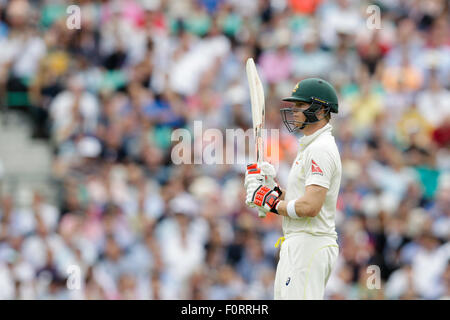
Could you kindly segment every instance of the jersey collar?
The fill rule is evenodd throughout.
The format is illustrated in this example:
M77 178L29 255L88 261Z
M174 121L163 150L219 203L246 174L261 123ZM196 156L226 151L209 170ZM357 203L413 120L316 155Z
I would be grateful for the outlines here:
M308 136L302 136L299 140L300 146L302 149L306 148L309 144L319 136L322 134L327 134L325 133L331 134L332 127L330 123L327 123L326 125L312 134Z

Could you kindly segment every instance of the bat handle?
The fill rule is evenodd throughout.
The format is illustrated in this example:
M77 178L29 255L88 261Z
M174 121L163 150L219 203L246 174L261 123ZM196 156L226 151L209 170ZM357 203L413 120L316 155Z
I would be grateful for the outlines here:
M260 210L258 210L258 217L260 218L264 218L266 217L266 213ZM258 152L257 154L257 163L259 164L263 161L262 158L262 156L261 158Z

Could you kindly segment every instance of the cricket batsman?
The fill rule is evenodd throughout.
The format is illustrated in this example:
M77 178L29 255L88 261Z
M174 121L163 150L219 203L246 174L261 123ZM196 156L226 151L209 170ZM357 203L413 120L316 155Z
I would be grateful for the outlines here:
M282 100L295 103L289 108L284 108L280 110L283 121L290 132L301 130L303 134L299 140L297 156L293 162L288 178L287 186L284 191L275 180L276 170L269 162L248 165L245 177L245 187L247 191L246 204L265 213L271 212L282 216L283 237L278 240L276 246L281 245L280 258L277 267L274 286L274 299L323 299L325 287L338 254L337 234L335 228L335 215L342 170L339 152L332 133L332 127L329 122L332 113L338 113L338 100L336 92L332 85L326 81L316 78L309 78L301 81L295 86L290 97Z

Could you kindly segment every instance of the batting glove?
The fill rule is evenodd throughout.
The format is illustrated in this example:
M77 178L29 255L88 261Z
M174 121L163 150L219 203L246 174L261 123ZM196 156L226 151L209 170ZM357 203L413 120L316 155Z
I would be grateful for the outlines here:
M261 170L258 168L256 162L255 164L251 164L247 166L247 170L245 175L244 186L246 189L247 194L254 191L256 188L264 182L264 178L261 173ZM255 206L252 202L246 201L247 206L251 208L255 207ZM265 216L265 212L261 211L262 212L258 212L258 215L262 217Z
M258 165L261 170L261 174L265 177L264 185L268 186L269 188L274 189L278 184L275 180L276 172L275 167L271 164L268 162L264 161Z
M266 213L270 211L278 215L277 206L279 204L282 191L277 187L271 189L264 185L258 185L255 189L247 191L247 197L246 202L250 205L256 206L260 210Z
M260 185L265 185L271 189L274 189L275 187L279 187L278 183L275 181L276 171L274 167L270 163L266 162L259 163L261 164L253 163L248 165L245 176L244 185L248 194L252 194L256 188ZM258 217L266 217L266 211L261 208L258 208ZM250 197L246 202L247 206L251 208L257 207L254 203L250 202Z
M268 162L263 162L259 164L253 163L248 165L247 170L245 176L245 180L244 185L246 189L250 183L257 181L261 184L265 185L272 189L279 185L275 180L276 171L273 165Z
M245 188L248 189L250 185L257 184L263 184L264 182L264 177L261 172L261 170L256 163L251 164L247 165L247 169L245 174L244 185Z

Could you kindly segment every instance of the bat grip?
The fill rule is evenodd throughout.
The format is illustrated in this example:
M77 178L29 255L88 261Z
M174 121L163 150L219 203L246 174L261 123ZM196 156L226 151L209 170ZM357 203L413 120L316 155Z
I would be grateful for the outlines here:
M263 160L262 153L261 156L259 152L257 152L257 160L258 166ZM260 218L264 218L266 217L266 213L260 210L258 210L258 217Z

